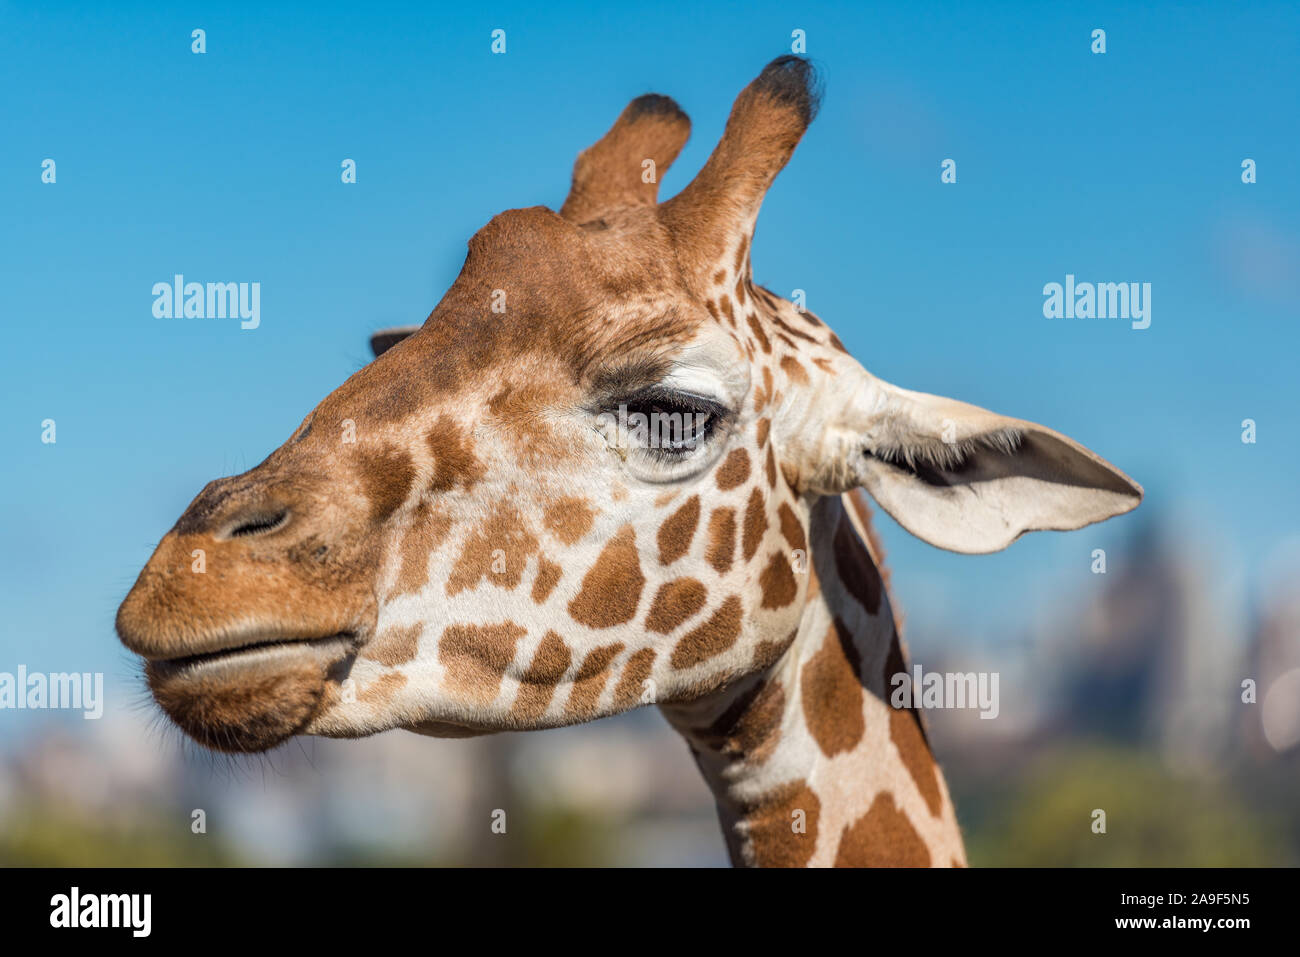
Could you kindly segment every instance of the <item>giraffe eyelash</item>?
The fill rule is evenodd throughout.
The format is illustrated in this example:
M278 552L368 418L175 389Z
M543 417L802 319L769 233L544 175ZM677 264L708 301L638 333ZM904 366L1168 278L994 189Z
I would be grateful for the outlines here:
M697 394L659 386L654 386L636 392L624 398L620 404L628 406L635 404L656 404L665 405L681 412L704 412L717 419L722 420L731 416L731 409L716 400Z

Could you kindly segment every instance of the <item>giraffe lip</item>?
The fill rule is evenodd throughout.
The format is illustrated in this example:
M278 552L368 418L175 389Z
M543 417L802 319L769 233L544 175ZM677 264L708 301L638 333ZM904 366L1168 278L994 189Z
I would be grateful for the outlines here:
M327 636L295 638L271 633L249 633L244 644L182 657L148 660L144 672L150 692L164 713L190 737L213 750L242 753L264 751L301 732L328 700L330 685L346 677L358 646L351 631Z
M171 658L148 660L147 668L159 678L169 678L188 673L193 674L217 668L264 664L306 656L314 657L323 663L332 663L354 652L357 646L357 635L350 631L342 631L328 636L309 638L295 638L281 635L212 651Z

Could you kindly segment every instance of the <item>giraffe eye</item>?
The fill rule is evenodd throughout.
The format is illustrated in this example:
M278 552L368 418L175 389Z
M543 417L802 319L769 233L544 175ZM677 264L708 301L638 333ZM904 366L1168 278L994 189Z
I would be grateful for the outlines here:
M651 399L627 406L627 416L635 438L642 447L650 451L672 456L684 455L693 451L710 437L716 424L716 417L712 410L669 399Z
M710 457L706 452L717 444L714 439L730 420L731 411L714 400L687 393L656 388L630 396L603 411L598 418L598 427L609 444L618 449L625 461L634 466L641 465L646 478L661 480L676 478L691 464Z
M288 509L281 509L274 513L263 514L242 523L232 529L228 533L230 537L246 537L265 533L276 530L283 526L288 518Z

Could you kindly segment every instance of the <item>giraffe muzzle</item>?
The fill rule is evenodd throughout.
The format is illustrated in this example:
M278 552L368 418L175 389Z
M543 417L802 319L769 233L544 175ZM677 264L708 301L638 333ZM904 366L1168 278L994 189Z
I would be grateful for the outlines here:
M203 522L198 506L164 538L119 609L116 624L121 643L142 658L147 686L164 713L189 736L206 747L227 752L265 751L300 731L318 714L341 697L341 685L374 623L374 599L365 576L341 575L331 559L347 552L347 544L322 534L308 519L279 503L207 508L208 495L198 501L209 514Z
M279 639L181 658L148 660L144 669L147 683L160 708L188 735L209 748L230 752L253 752L265 750L301 731L327 702L335 698L355 656L356 642L352 634L342 633L324 638L296 640Z

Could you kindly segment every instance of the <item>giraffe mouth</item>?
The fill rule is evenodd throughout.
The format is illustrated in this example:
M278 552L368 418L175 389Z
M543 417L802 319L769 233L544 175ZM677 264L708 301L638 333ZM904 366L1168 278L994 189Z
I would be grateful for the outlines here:
M172 658L150 659L147 664L147 671L166 678L187 674L197 675L211 669L235 666L274 664L278 660L290 660L308 650L321 660L342 658L355 651L359 640L354 632L342 631L329 636L313 638L294 638L281 635L247 642L237 646Z
M180 657L148 660L144 672L150 690L162 710L190 737L210 749L229 752L256 752L268 749L301 732L332 699L354 660L359 641L353 632L341 632L324 637L292 639L279 634L232 647Z

